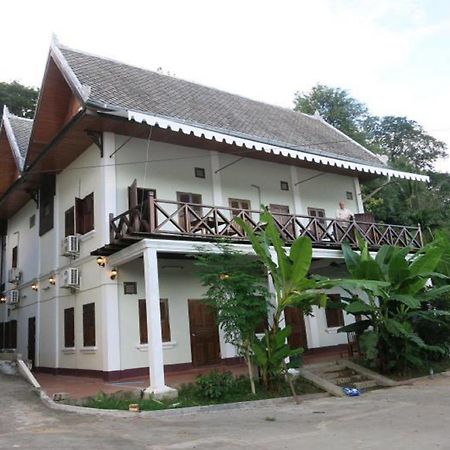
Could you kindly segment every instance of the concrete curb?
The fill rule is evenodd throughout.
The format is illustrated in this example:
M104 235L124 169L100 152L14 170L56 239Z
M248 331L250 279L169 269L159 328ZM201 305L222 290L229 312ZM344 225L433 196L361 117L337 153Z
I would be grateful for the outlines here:
M152 411L131 412L127 411L91 408L54 402L42 389L39 393L41 400L46 406L53 410L68 412L79 414L109 416L119 418L129 418L142 417L140 418L155 417L178 416L201 413L211 413L229 410L244 409L254 409L263 407L274 406L290 403L295 404L292 397L286 397L271 399L240 402L213 405L168 409ZM314 394L306 394L299 397L301 401L315 400L321 398L329 397L328 393L318 393Z

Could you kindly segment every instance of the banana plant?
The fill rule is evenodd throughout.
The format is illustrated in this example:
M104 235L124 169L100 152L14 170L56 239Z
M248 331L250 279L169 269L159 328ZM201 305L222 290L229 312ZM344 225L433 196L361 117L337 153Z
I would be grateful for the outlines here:
M363 288L365 298L353 295L343 298L346 312L365 318L338 330L344 332L356 331L359 335L360 348L366 359L373 364L377 364L380 372L387 372L394 369L405 372L406 367L422 365L424 352L444 352L444 348L437 345L427 345L414 330L414 318L417 314L428 315L424 304L450 291L450 285L446 284L438 287L431 286L429 281L431 277L445 278L445 276L435 271L442 257L442 247L433 243L414 254L409 247L402 248L386 245L380 248L374 258L370 253L367 242L359 239L359 252L354 251L346 242L342 246L343 253L347 268L352 277L359 280L381 281L385 284L376 292ZM434 317L438 316L440 312L433 311ZM433 320L432 314L428 320Z
M236 219L248 237L257 256L266 268L268 274L273 282L274 294L272 301L274 308L269 328L262 340L255 343L254 352L257 364L261 367L266 366L264 370L267 375L263 381L269 384L270 378L285 371L287 367L283 364L285 358L291 356L289 347L286 341L291 332L290 327L283 327L281 320L284 310L291 306L301 308L305 314L311 314L313 305L325 307L327 303L327 289L341 287L347 290L351 290L363 287L374 294L378 294L381 288L385 283L381 281L348 279L349 280L332 280L324 278L313 277L309 274L312 261L312 241L307 237L298 237L288 249L285 245L272 215L263 207L261 214L262 225L258 231L254 231L244 220ZM278 355L282 353L280 347L282 338L285 353L283 358L274 357L270 359L269 355Z

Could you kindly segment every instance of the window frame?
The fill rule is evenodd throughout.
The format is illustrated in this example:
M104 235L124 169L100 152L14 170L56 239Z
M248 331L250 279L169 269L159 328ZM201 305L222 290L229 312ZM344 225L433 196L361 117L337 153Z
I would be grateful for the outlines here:
M75 348L75 307L64 308L64 348ZM69 332L68 331L69 328Z
M345 325L344 312L342 308L331 308L325 307L325 314L326 324L328 329L332 329L339 328ZM332 301L341 301L341 294L328 294L329 299Z
M170 316L169 311L169 305L168 298L161 298L160 301L161 329L162 343L171 342ZM138 299L138 310L139 332L139 341L141 345L148 345L148 331L147 326L146 303L146 299Z
M76 234L75 233L75 206L71 206L71 207L67 209L64 213L64 223L65 237Z
M83 304L82 314L83 328L83 347L96 347L96 337L95 308L95 302Z

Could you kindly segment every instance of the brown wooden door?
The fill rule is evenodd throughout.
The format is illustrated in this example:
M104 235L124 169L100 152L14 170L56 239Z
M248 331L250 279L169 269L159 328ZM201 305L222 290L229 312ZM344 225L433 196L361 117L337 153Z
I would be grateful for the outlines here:
M191 343L192 362L193 366L200 366L217 363L220 359L220 351L218 327L214 310L209 306L198 300L188 300Z
M36 326L35 317L30 317L28 320L28 356L27 354L28 360L32 362L32 366L34 369L35 363L35 350L36 330Z
M292 221L289 225L287 225L291 218L289 208L290 207L286 205L270 204L269 207L271 213L281 227L283 227L283 234L289 233L285 236L290 239L295 239L294 233L294 229Z
M294 307L287 307L284 311L286 324L292 326L292 332L288 339L289 346L294 349L301 347L305 349L307 348L307 342L306 329L305 325L303 312L301 309Z

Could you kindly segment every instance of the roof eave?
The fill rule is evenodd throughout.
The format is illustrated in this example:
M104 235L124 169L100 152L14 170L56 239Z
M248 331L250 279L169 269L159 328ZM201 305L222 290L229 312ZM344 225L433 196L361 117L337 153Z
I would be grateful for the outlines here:
M231 134L211 130L202 127L189 125L173 119L164 118L152 115L134 111L121 109L123 110L108 111L102 110L103 113L113 116L125 118L130 121L134 121L138 123L145 123L151 126L157 126L163 129L169 129L176 132L181 132L185 134L238 146L251 151L262 151L269 154L279 155L288 158L302 160L309 163L316 163L324 166L353 171L366 174L371 174L377 176L385 176L424 182L429 182L429 176L399 171L385 167L377 166L326 156L305 152L286 147L278 146L255 140L234 136Z
M12 126L10 120L10 114L8 109L6 105L4 105L2 124L5 130L8 141L19 173L22 173L23 171L25 160L21 155L19 146Z

